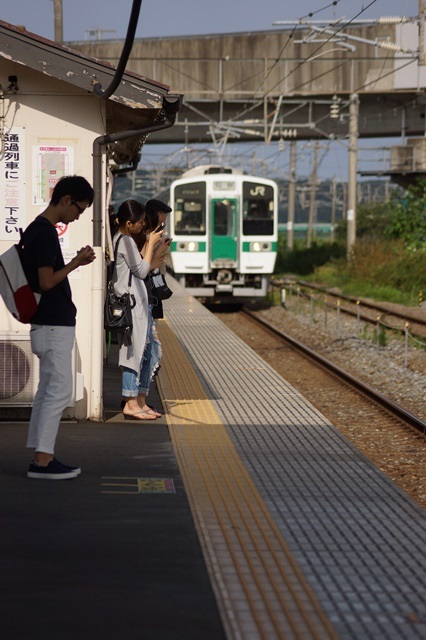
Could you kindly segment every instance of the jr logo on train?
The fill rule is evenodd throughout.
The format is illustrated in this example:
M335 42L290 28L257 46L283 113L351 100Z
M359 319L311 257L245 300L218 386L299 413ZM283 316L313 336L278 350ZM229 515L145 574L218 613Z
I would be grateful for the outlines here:
M278 185L272 180L246 175L241 171L206 164L187 171L177 180L172 183L168 191L158 196L170 203L173 212L169 215L169 233L172 240L170 254L170 265L177 280L196 297L209 299L213 301L234 302L266 296L270 276L273 272L276 258L278 225Z

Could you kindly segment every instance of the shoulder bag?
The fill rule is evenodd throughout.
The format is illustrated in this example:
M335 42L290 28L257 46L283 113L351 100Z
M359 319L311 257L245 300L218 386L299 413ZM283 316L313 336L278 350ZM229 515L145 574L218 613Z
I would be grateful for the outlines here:
M151 284L153 297L160 301L168 299L172 296L173 293L170 289L167 284L164 276L161 272L156 270L156 272L153 272L150 276L151 280Z
M116 243L114 253L114 264L110 272L107 287L104 308L104 329L110 333L123 335L123 344L128 347L131 343L132 330L133 326L132 311L136 303L135 298L130 292L130 288L132 279L132 274L129 269L128 290L119 297L114 293L113 276L116 266L119 241L124 236L120 235Z
M24 250L24 234L20 228L20 240L18 244L12 246L4 253L0 257L0 294L7 308L14 317L21 323L30 323L38 308L42 293L33 291L28 281L22 264L21 257Z

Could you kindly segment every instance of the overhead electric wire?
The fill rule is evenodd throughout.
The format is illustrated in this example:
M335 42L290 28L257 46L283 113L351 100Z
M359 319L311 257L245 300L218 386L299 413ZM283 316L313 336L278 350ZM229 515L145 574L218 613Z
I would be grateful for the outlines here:
M304 64L312 60L313 56L340 31L347 26L373 4L377 1L374 0L365 7L349 21L334 33L329 39L316 49L314 53L309 56L292 70L271 89L273 89L285 80ZM403 69L413 63L413 59L411 59L406 63L386 73L382 72L389 57L388 53L383 62L381 70L376 79L372 81L359 86L354 92L355 93L375 84L381 80ZM292 92L316 80L326 74L336 70L345 64L348 60L332 69L317 76L293 88ZM339 142L345 147L347 146L344 142L337 139L337 142ZM393 108L404 109L405 105ZM322 133L318 128L318 133ZM321 119L329 117L328 115ZM267 76L264 81L265 82L268 76Z
M278 81L275 85L268 90L269 93L294 73L305 64L311 60L325 45L341 31L349 25L370 7L378 1L376 0L372 0L367 6L362 8L356 15L346 22L338 29L308 57L304 59L293 69L285 76ZM254 99L266 81L272 71L278 63L285 49L288 45L295 31L299 25L295 25L290 35L280 53L273 64L268 71L268 73L254 93L253 97ZM331 5L330 4L325 7L309 14L305 16L298 19L302 20L307 17L311 17ZM231 123L242 114L240 110L235 116L229 119ZM336 4L342 0L335 0ZM248 103L246 101L245 107Z
M340 32L349 25L358 17L374 4L378 1L376 0L372 0L369 4L355 15L355 16L345 23L339 28L327 39L310 55L302 61L283 78L271 88L269 88L269 92L270 92L292 75L300 68L305 64L311 61L314 56Z
M266 81L272 71L280 60L286 48L290 42L296 30L299 25L295 25L292 30L288 38L277 57L276 56L275 61L269 69L267 74L260 85L255 92L254 98L262 86ZM302 20L308 17L312 17L317 14L332 6L334 7L342 0L334 0L334 1L317 10L297 19ZM248 81L253 79L262 73L262 70L238 83L235 84L227 88L227 90L233 89Z
M289 44L296 30L299 25L295 25L292 30L289 36L277 57L276 57L274 62L268 70L267 74L264 78L261 83L253 94L254 99L258 93L275 67L279 62L285 50ZM332 6L336 6L341 0L333 0L333 2L328 4L321 8L317 10L299 18L299 20L303 20L304 18L311 17L316 14ZM260 74L256 74L251 77L255 77ZM234 117L237 117L241 114L239 113ZM231 88L234 88L239 85L235 85ZM373 0L373 3L377 1ZM234 120L235 118L231 119Z
M313 61L314 56L326 46L337 34L350 25L361 15L377 2L377 0L373 0L365 6L354 16L333 32L329 38L314 50L315 51L301 61L272 87L267 91L270 92L292 75L306 63ZM291 41L295 31L298 25L295 25L277 57L268 70L266 75L254 93L254 97L258 94L275 67L278 65L283 54ZM390 71L384 74L382 72L390 55L388 53L382 65L381 71L376 79L358 87L355 92L359 91L374 84L413 63L413 59L397 68ZM263 101L263 97L261 100L257 100L255 105L245 102L244 107L228 121L231 125L236 119L258 107ZM346 60L333 68L316 76L292 89L292 91L297 90L310 83L327 74L337 70L349 62L351 60ZM331 6L335 7L341 0L337 0L299 19L309 18ZM254 74L231 88L234 88L258 76L261 72ZM348 146L342 140L337 139L335 140L344 147ZM401 109L406 107L404 106L390 107L386 112L396 108ZM325 152L321 161L322 162L327 153ZM368 116L369 119L378 116ZM246 158L246 153L241 155ZM326 115L322 120L330 116ZM256 142L254 147L258 148Z

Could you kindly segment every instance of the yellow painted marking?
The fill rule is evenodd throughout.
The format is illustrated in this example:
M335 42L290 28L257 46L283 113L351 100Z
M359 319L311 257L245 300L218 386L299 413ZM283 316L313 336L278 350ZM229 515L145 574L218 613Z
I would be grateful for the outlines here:
M163 320L159 324L160 339L163 345L163 360L158 379L158 385L176 455L213 583L229 638L296 639L323 640L336 639L336 635L281 535L237 453L213 406L199 382L186 355L167 322Z

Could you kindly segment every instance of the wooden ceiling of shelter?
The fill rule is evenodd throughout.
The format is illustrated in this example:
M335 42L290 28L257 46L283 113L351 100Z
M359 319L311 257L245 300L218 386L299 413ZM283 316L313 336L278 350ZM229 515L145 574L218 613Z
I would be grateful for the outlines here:
M144 127L152 125L160 112L160 109L131 109L108 99L107 104L107 110L106 133L111 134L123 131L139 130ZM135 151L140 145L143 135L139 135L117 142L111 148L111 158L118 164L127 164L131 162Z

